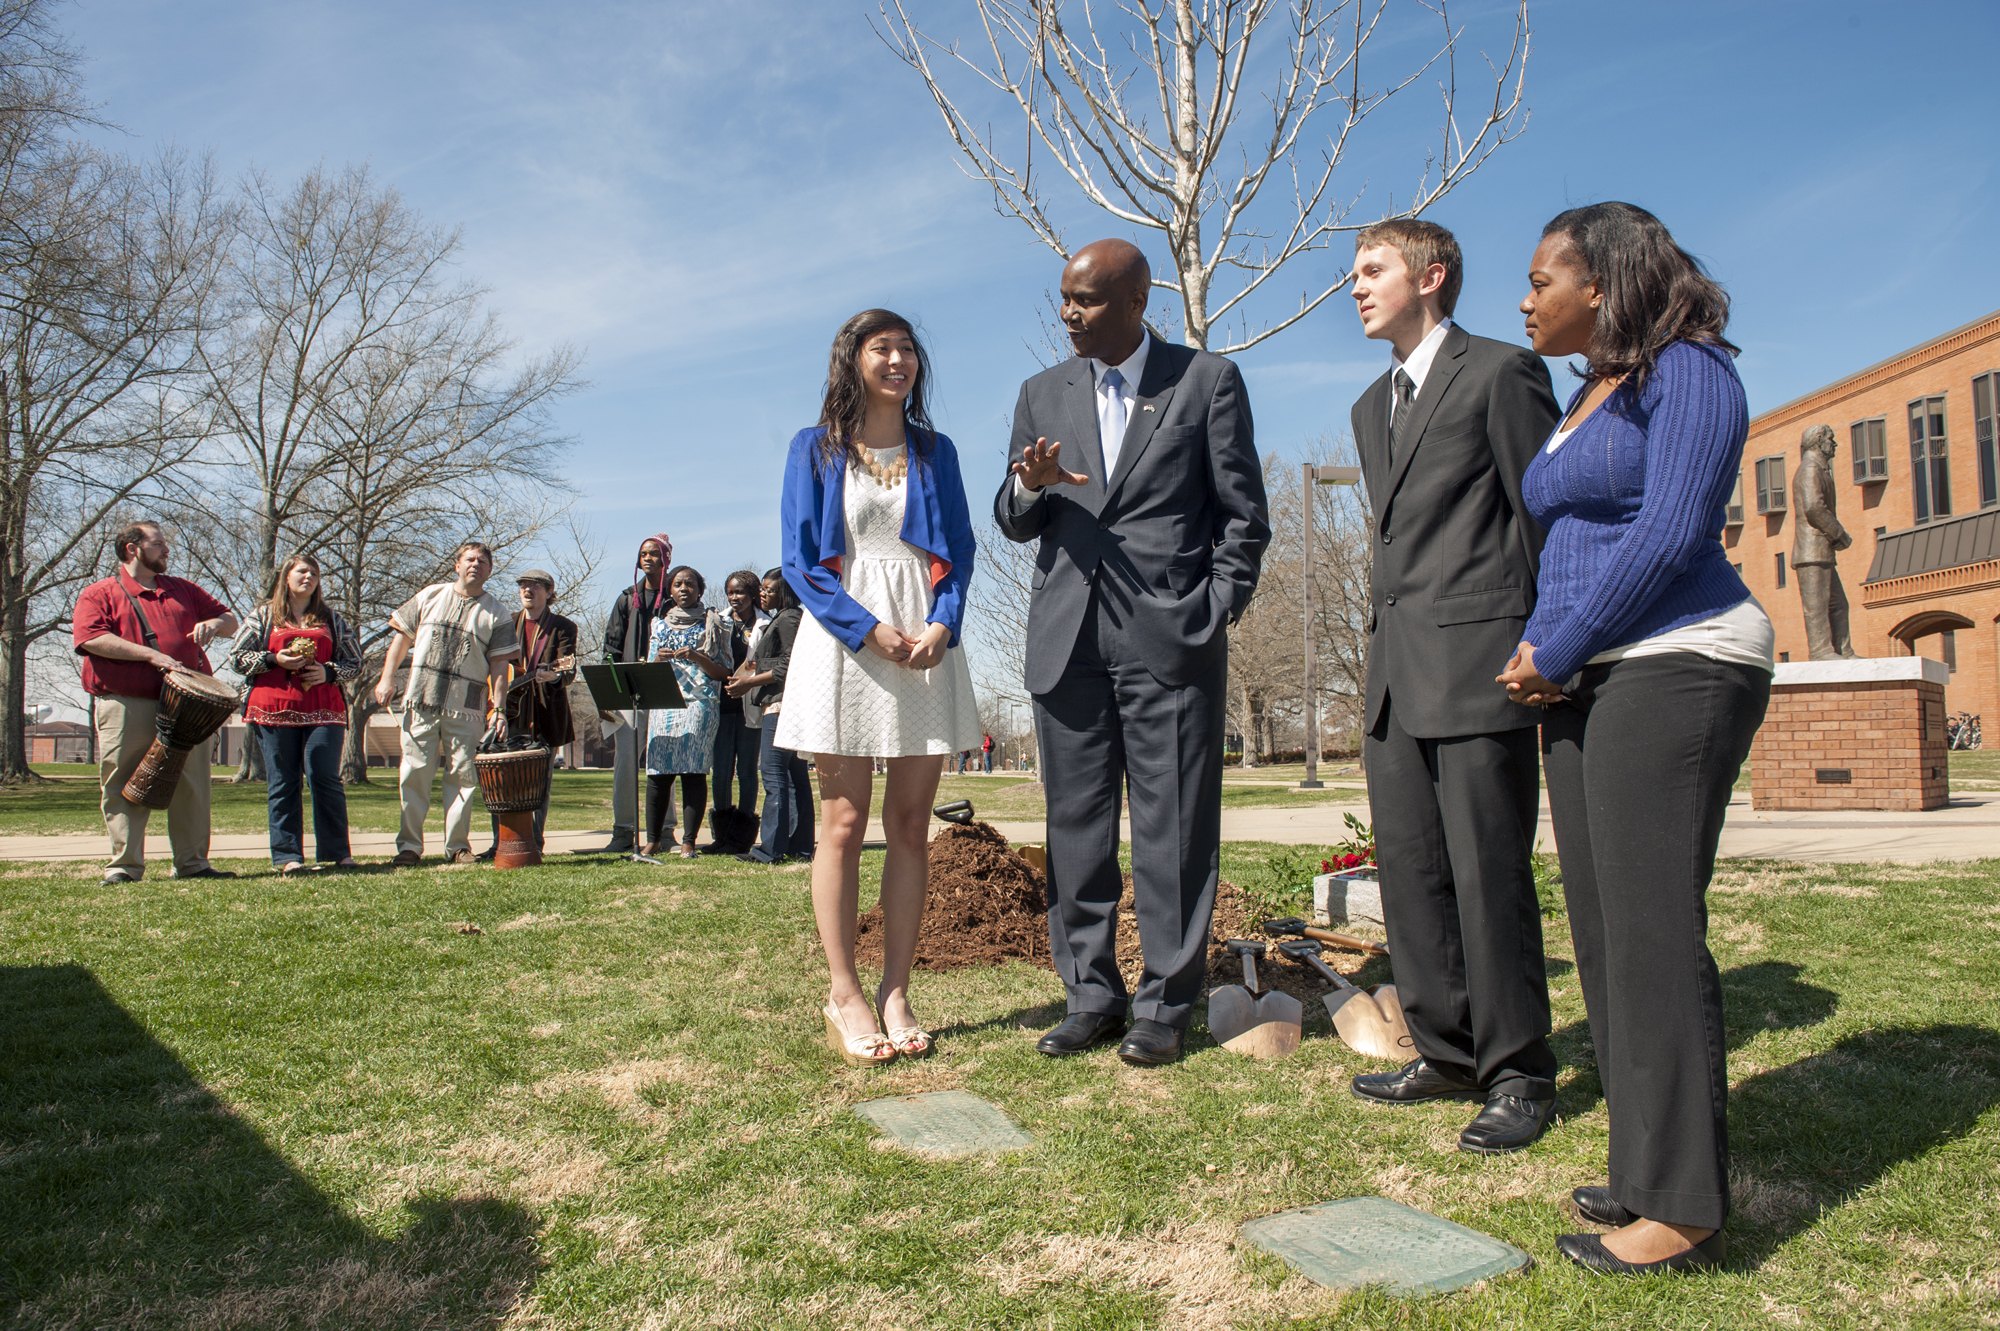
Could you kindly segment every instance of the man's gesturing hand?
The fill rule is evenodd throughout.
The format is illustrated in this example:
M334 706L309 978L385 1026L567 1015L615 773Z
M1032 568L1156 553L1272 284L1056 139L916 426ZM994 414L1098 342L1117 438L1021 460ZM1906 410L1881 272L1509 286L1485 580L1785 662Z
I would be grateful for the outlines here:
M1040 438L1024 450L1022 460L1011 467L1011 471L1019 480L1023 488L1032 492L1058 482L1079 486L1088 483L1088 476L1063 469L1059 462L1060 441L1051 444L1046 438Z

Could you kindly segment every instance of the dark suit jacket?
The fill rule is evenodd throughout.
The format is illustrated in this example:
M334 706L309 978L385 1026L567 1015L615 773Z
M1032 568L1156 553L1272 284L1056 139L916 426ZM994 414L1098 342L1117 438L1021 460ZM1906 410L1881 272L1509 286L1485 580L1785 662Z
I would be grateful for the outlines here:
M558 682L540 685L530 682L525 655L518 655L509 663L506 707L510 736L531 735L555 748L572 742L575 730L566 687L576 670L573 665ZM547 644L538 650L539 663L553 668L561 658L575 656L578 630L575 622L548 609L544 614L543 629ZM517 640L525 643L526 613L517 611L513 617Z
M1523 472L1560 417L1545 364L1526 348L1473 336L1454 324L1447 333L1412 406L1410 437L1392 463L1387 435L1392 396L1390 373L1373 383L1352 409L1353 429L1375 522L1365 726L1374 729L1391 694L1399 726L1414 737L1433 738L1498 732L1536 725L1541 712L1510 701L1495 680L1517 646L1532 608L1542 532L1525 510L1520 492Z
M1003 533L1019 543L1040 537L1028 630L1025 681L1031 694L1052 691L1064 672L1095 585L1104 630L1163 685L1180 688L1226 660L1226 627L1240 615L1254 592L1270 531L1247 394L1232 361L1153 338L1114 473L1105 477L1090 362L1075 358L1026 380L1014 413L1010 465L1039 437L1063 442L1062 465L1090 477L1087 486L1049 485L1021 515L1013 513L1011 476L996 495L995 517Z

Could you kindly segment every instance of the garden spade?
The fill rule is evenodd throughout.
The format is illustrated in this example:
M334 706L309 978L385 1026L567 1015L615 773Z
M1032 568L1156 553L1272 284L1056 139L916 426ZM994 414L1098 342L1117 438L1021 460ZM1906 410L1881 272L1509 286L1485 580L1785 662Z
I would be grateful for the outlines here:
M1349 1047L1364 1056L1402 1062L1415 1057L1414 1046L1393 984L1365 990L1355 986L1320 958L1321 944L1314 939L1288 939L1279 944L1279 950L1289 957L1309 963L1336 987L1322 997L1339 1038Z
M1266 944L1257 940L1229 939L1223 946L1241 960L1245 984L1221 986L1208 995L1208 1025L1213 1039L1233 1052L1253 1058L1281 1058L1297 1051L1301 1037L1303 1007L1297 998L1276 991L1258 996L1255 959L1266 952Z

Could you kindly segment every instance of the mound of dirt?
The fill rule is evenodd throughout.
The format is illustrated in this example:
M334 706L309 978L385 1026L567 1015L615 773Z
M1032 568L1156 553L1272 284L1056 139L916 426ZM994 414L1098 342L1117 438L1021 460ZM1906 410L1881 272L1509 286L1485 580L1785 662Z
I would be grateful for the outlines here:
M993 827L982 822L943 828L931 843L927 902L914 962L916 969L936 971L996 965L1013 958L1053 971L1049 947L1045 880ZM1218 884L1208 960L1209 986L1241 982L1241 965L1221 947L1220 940L1233 937L1260 938L1262 913L1244 892L1225 880ZM1274 947L1257 969L1261 985L1313 1000L1328 987L1315 972L1278 956ZM1128 989L1136 987L1143 964L1130 876L1126 874L1119 918L1118 955ZM859 917L856 954L861 965L881 966L883 945L880 905ZM1360 970L1364 957L1331 948L1324 956L1343 975Z

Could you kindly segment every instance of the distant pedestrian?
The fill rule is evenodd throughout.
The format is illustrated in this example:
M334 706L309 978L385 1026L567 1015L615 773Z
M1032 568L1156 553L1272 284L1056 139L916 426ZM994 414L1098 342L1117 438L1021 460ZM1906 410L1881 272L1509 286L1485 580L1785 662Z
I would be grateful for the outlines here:
M412 666L402 702L399 789L401 816L393 864L406 868L421 863L432 783L442 769L445 850L448 863L474 863L470 840L471 797L478 784L473 758L505 676L507 662L521 652L513 618L485 586L494 564L491 549L481 541L466 541L454 552L454 580L426 586L390 616L394 630L374 695L379 705L391 704L394 675L407 656Z
M983 767L984 772L990 774L992 770L993 754L995 747L995 741L990 733L984 733L982 743Z
M957 755L957 764L956 775L963 775L970 759L970 750L960 750Z
M235 637L229 658L235 672L252 682L243 717L264 753L272 862L287 874L303 871L303 791L310 786L316 861L351 868L348 811L339 765L348 727L348 708L343 686L359 678L364 662L354 629L324 599L318 560L304 553L289 556L279 568L271 597Z
M646 755L648 782L646 855L659 854L664 837L671 842L671 828L662 829L675 778L679 779L684 828L678 851L683 858L697 857L696 841L707 806L707 784L719 720L720 682L728 677L729 631L722 616L704 606L705 581L697 570L683 564L669 571L667 582L670 605L653 623L651 660L672 662L685 707L651 712Z
M73 644L82 661L82 686L90 696L98 743L102 810L110 840L111 855L103 882L132 883L142 878L145 830L151 810L127 801L122 792L156 736L163 674L182 668L209 675L210 665L202 649L215 638L235 633L238 621L226 607L192 582L165 575L171 548L160 525L146 520L128 525L115 536L116 573L83 589L73 611ZM169 841L177 878L234 877L209 865L211 787L208 745L191 750L167 811Z

